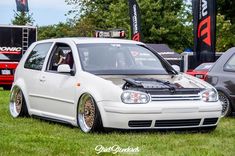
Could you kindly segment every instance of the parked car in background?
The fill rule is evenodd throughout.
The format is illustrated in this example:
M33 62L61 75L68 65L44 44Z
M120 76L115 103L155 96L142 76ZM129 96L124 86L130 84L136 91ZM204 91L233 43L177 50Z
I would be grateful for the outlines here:
M14 79L14 75L13 75L18 63L19 62L13 62L12 60L8 62L9 58L8 57L0 53L0 87L3 87L4 90L10 90L11 88L12 83Z
M193 70L188 70L186 73L190 75L194 76L200 79L205 80L206 75L210 68L212 67L213 63L203 63L197 67Z
M14 73L18 63L27 49L31 44L37 40L37 28L32 26L28 26L10 25L0 25L0 87L3 87L3 89L10 90L12 84L14 80Z
M217 89L219 94L219 98L222 103L223 108L222 110L222 114L223 116L227 116L231 114L231 112L235 110L235 47L233 47L225 52L216 62L207 74L206 81L210 83L212 85Z
M13 117L18 117L26 115L41 117L45 119L67 123L80 127L82 131L87 132L98 131L104 128L131 129L178 129L193 128L203 130L214 130L218 123L221 115L222 106L218 99L218 95L216 89L208 83L196 78L183 73L178 73L171 65L155 52L149 49L144 43L129 40L92 38L63 38L61 39L54 39L36 42L29 48L17 67L10 100L10 112Z

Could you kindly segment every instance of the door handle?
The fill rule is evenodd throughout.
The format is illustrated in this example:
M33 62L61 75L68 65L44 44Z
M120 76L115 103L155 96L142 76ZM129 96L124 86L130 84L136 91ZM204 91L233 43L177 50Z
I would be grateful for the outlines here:
M39 80L41 82L45 82L46 81L46 77L45 76L41 76Z

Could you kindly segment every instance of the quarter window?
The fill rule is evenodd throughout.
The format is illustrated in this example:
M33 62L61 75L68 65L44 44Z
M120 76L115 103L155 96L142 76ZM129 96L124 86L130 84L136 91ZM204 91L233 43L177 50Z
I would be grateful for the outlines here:
M25 63L24 67L29 69L40 70L41 70L47 54L52 44L53 43L43 43L36 45L33 50L32 50Z
M235 53L228 61L225 65L224 68L224 70L231 71L235 71Z

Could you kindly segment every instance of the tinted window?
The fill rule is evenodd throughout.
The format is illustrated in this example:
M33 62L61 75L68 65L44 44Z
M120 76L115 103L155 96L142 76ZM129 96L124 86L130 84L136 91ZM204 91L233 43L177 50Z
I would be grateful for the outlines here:
M77 46L79 53L83 69L86 71L96 74L169 74L169 67L159 58L155 55L148 49L142 46L133 44L116 44L109 43L111 44L82 44Z
M231 71L235 71L235 54L234 54L225 65L224 68L226 70Z
M43 44L39 44L35 46L33 50L32 50L25 63L24 67L27 68L37 70L41 70L46 56L52 44L53 43L41 43Z
M200 71L198 70L203 71L207 71L212 67L213 63L204 63L200 65L196 68L193 70Z

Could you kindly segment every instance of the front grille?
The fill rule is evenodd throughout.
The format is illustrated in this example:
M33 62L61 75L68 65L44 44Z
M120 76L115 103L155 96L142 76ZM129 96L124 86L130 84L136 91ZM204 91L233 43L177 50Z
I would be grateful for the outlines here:
M209 125L216 124L218 120L218 118L205 118L203 124L204 125Z
M204 89L200 88L177 88L173 89L165 88L157 88L159 89L153 88L149 88L144 90L151 95L197 95Z
M200 100L201 98L201 96L197 94L188 94L184 95L151 95L151 100L154 101L173 101L188 100Z
M198 126L200 123L201 119L186 119L184 120L156 120L155 125L155 127L179 127L183 126L181 127L186 126Z
M129 127L150 127L152 122L151 120L131 120L133 121L129 121L128 124Z

